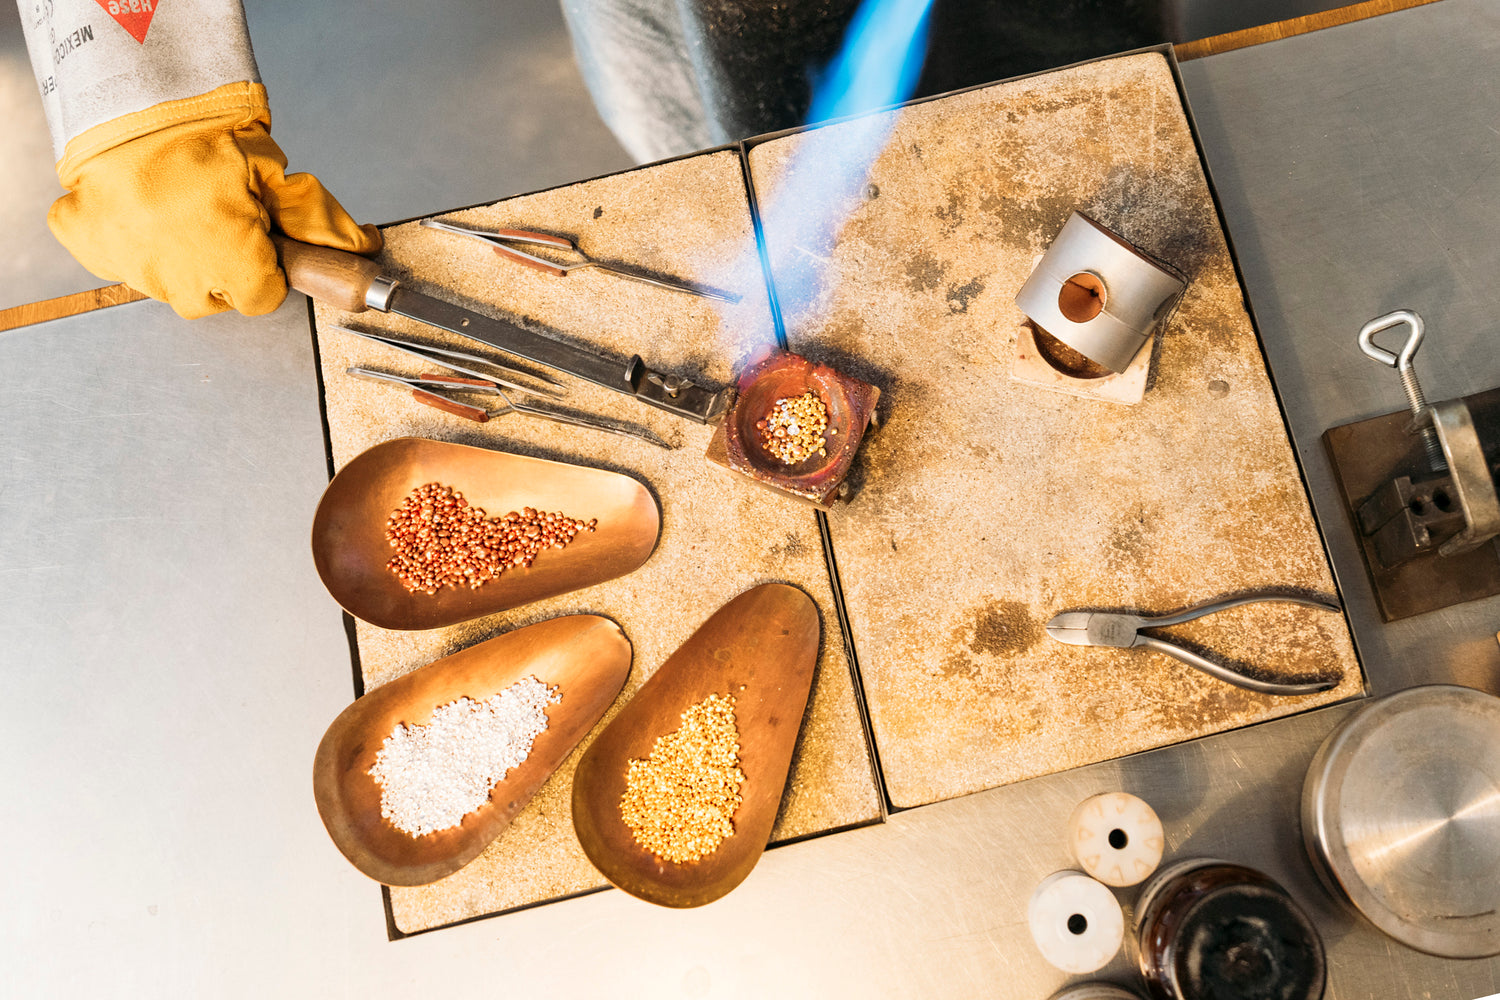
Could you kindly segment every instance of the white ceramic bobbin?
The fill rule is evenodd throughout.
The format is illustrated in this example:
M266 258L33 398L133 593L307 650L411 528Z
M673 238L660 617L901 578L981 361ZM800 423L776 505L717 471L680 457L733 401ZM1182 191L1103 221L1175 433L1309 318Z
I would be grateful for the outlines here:
M1149 804L1127 792L1110 792L1091 796L1076 807L1069 821L1068 841L1077 860L1085 872L1109 886L1122 887L1135 885L1145 880L1157 869L1164 851L1164 831L1161 822Z
M1053 966L1065 972L1079 974L1094 972L1106 965L1119 951L1124 937L1124 922L1121 906L1108 887L1081 872L1065 870L1047 876L1033 893L1028 908L1028 921L1033 939L1042 955Z

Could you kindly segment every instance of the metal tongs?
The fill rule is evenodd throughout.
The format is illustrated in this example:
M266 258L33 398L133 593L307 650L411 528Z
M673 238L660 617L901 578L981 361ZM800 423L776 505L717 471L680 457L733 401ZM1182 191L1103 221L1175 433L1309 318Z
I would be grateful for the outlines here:
M590 258L568 238L539 232L507 229L490 232L472 229L432 219L425 219L420 222L421 226L465 236L486 243L498 255L559 277L565 277L574 271L594 267L624 277L659 287L731 303L738 303L741 297L735 294L673 278ZM567 262L554 261L518 248L515 244L540 246L570 253L579 259Z
M1303 682L1276 682L1252 677L1161 638L1140 633L1144 628L1163 628L1193 620L1227 609L1256 602L1286 602L1331 611L1340 611L1340 606L1323 599L1288 593L1268 593L1229 598L1197 605L1171 615L1148 617L1119 613L1091 612L1070 612L1058 614L1046 626L1047 634L1058 641L1074 645L1122 648L1143 647L1165 654L1228 683L1257 692L1276 695L1304 695L1331 689L1337 685L1338 679Z

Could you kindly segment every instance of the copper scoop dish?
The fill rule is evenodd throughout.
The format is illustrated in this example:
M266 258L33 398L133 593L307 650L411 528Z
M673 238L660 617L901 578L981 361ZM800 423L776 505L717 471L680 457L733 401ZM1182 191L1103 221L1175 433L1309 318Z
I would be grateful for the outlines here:
M739 595L710 617L650 678L595 739L580 760L574 776L572 806L575 831L586 856L611 883L638 898L669 907L697 907L725 895L749 875L766 846L779 809L817 662L822 627L816 605L802 590L784 584L764 584ZM624 818L621 805L629 762L651 756L656 739L679 728L684 711L715 694L732 696L739 744L738 764L745 778L739 789L741 801L731 817L733 832L699 860L679 863L662 859L640 845Z
M312 549L317 571L331 595L349 614L382 628L404 630L437 628L487 615L626 575L645 563L654 549L660 529L660 513L654 498L641 482L617 473L428 439L403 438L381 443L356 456L329 482L313 520ZM415 488L434 481L452 487L492 517L528 507L598 522L595 531L578 534L564 549L544 549L529 568L514 568L477 588L444 588L433 594L408 591L387 565L394 552L385 534L388 517Z
M552 619L502 635L412 671L357 699L336 718L320 742L314 764L314 792L319 814L339 850L364 874L387 885L410 886L433 882L463 868L499 836L606 711L620 691L629 672L633 651L616 623L594 615L575 615ZM382 788L369 773L384 740L398 724L417 726L429 724L434 709L465 696L480 702L528 676L556 689L558 701L547 707L548 728L536 736L525 759L496 782L484 806L464 816L460 825L419 836L404 832L382 816Z

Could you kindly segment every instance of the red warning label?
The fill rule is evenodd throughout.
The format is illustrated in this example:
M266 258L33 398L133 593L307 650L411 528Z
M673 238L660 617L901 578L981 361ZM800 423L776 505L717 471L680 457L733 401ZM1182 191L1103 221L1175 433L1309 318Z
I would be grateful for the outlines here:
M144 43L158 0L96 0L100 6L118 22L126 31L140 43Z

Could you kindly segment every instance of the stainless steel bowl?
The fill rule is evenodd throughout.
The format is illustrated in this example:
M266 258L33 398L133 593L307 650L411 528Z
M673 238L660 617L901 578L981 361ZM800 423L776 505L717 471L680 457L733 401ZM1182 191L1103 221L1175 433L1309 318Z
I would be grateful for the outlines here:
M1049 1000L1140 1000L1140 994L1115 984L1100 982L1086 982L1069 986L1052 996Z
M1409 689L1370 702L1353 713L1325 741L1310 765L1302 797L1302 827L1305 845L1328 885L1385 934L1417 950L1453 959L1500 955L1500 698L1466 687L1435 685Z

